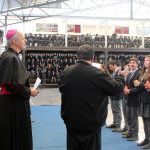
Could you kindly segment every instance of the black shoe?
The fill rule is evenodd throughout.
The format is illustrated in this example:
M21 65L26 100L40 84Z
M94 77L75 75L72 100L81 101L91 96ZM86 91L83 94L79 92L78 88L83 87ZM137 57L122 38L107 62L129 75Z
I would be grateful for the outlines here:
M129 129L124 128L120 130L122 131L120 132L124 132L128 130Z
M143 149L150 149L150 142L148 142L148 143L141 147Z
M146 145L149 141L147 140L143 140L143 141L137 144L137 146L142 146Z
M106 126L106 128L116 128L116 125L115 124L111 124L111 125Z
M124 132L122 132L122 135L125 135L129 134L129 131L127 130Z
M121 132L121 128L117 127L115 128L114 129L113 127L112 132Z
M131 134L127 133L129 134L123 135L121 136L124 138L131 138L132 137Z
M138 139L138 137L136 136L132 136L128 138L127 137L127 141L137 141Z

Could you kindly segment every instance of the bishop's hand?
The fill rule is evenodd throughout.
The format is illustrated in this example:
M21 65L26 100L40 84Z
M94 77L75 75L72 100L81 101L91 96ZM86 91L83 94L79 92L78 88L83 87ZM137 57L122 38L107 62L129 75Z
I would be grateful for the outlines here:
M31 96L35 97L36 96L39 94L39 90L32 87L30 88L31 92Z

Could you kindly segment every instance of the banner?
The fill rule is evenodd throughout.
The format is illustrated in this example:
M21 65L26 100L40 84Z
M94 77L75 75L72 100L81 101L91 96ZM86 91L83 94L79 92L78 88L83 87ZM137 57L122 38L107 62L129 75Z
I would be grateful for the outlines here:
M81 29L80 25L67 25L67 32L77 33L81 33Z
M37 23L36 26L36 32L58 32L58 24L54 24L44 23Z
M129 27L125 27L117 26L115 28L115 33L118 34L129 34Z

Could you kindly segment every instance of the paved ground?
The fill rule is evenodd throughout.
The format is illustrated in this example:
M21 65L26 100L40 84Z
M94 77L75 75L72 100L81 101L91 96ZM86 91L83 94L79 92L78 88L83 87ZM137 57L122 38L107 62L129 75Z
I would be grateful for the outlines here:
M59 88L43 88L39 89L40 91L39 95L36 97L31 97L31 100L30 98L31 105L60 105L61 102L60 93L58 89Z
M31 101L31 105L60 105L61 103L61 98L60 93L58 89L59 88L42 88L40 89L40 93L37 97L33 97L29 100ZM141 141L144 137L143 128L143 124L141 118L139 118L139 141ZM111 124L112 122L112 114L111 109L109 104L108 109L108 116L106 122L107 124ZM122 128L124 124L124 123L123 119L122 122Z

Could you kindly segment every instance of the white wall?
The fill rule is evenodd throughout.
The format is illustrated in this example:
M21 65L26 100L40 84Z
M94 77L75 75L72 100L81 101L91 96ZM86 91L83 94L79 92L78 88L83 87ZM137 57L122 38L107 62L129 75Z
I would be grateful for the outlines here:
M66 24L74 24L81 25L81 34L91 33L92 35L96 34L100 34L105 35L106 33L109 35L110 35L114 32L115 28L115 26L118 26L129 27L129 34L124 36L135 36L137 35L136 30L137 27L143 27L143 22L139 21L133 21L115 20L102 20L96 19L98 20L90 19L76 19L54 18L47 18L43 19L27 22L23 24L22 23L18 24L15 24L7 27L7 29L12 29L10 28L21 30L19 31L24 31L24 33L37 33L36 30L36 23L45 23L58 24L58 33L61 34L65 34L66 32ZM144 26L146 27L150 27L150 22L144 22ZM70 34L76 34L74 33L67 33ZM43 34L49 34L47 33L43 32L45 33ZM50 34L54 34L56 33L52 33ZM80 33L75 33L78 34Z

